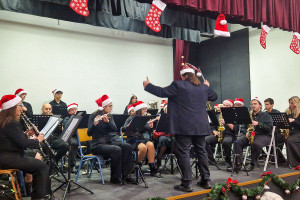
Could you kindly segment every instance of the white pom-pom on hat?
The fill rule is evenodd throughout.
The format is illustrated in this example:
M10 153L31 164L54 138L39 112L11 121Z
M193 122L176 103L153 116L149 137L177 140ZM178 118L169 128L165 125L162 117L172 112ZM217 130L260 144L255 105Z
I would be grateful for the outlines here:
M223 25L227 24L227 20L222 20L221 19L220 24Z
M202 73L201 72L197 72L196 75L197 77L201 77L202 75Z

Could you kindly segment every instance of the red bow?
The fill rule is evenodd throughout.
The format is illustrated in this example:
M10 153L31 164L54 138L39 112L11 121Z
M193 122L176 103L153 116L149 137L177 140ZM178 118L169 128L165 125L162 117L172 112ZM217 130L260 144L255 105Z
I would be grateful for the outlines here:
M250 134L253 136L255 136L255 132L254 131Z
M296 170L300 170L300 165L294 168Z
M229 177L227 181L228 185L229 183L238 184L238 181L237 180L233 180Z
M262 178L263 176L272 174L272 172L270 171L268 172L266 172L261 175Z

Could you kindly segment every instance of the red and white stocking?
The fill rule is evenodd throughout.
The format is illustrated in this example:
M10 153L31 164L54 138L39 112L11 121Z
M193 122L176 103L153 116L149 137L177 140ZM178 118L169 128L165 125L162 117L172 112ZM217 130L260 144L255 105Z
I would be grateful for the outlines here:
M147 26L151 29L156 32L159 32L161 30L160 17L162 13L166 6L167 5L160 0L153 0L150 10L147 15L145 19L145 22Z
M71 0L69 5L73 10L79 14L85 16L86 18L89 14L88 5L87 7L88 1L89 0Z
M292 41L290 45L290 48L294 53L299 54L300 54L299 44L300 34L296 32L295 33L293 37Z
M266 49L266 37L270 30L270 28L266 25L262 25L261 31L260 42L261 46L265 49Z

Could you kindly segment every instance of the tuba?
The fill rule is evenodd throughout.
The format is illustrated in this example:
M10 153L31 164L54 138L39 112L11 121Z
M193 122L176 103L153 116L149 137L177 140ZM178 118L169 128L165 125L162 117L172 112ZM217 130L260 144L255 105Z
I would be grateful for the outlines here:
M256 135L251 134L254 132L254 128L253 124L249 124L247 129L246 136L248 138L250 146L252 143L253 145L254 140L254 136ZM253 110L251 110L250 113L250 117L251 121L253 120L252 116Z

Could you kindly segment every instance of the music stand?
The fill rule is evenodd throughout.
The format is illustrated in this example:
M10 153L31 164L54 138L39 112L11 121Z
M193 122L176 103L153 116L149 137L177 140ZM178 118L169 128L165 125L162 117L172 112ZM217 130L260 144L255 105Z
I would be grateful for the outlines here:
M116 125L117 129L118 130L122 129L121 128L124 124L126 120L129 116L130 115L116 114L112 114L112 116Z
M146 111L152 115L156 115L158 113L158 109L149 109Z
M71 149L70 141L72 137L72 136L77 129L79 125L82 118L81 113L78 115L72 115L70 119L66 125L61 137L61 139L69 144L69 151L70 153ZM68 159L68 174L67 178L63 183L62 181L61 185L56 188L53 192L55 192L59 189L61 189L65 184L66 186L66 188L63 196L63 200L66 198L66 194L71 192L71 185L72 183L78 186L79 187L75 189L81 188L93 194L93 192L85 187L75 182L71 179L71 171L70 164L71 166L70 159Z
M52 113L56 115L61 115L63 119L64 118L67 117L69 115L67 109L67 107L54 106L53 108L52 106Z
M123 179L124 182L128 176L133 172L135 172L135 178L136 176L135 182L137 185L141 182L140 181L144 182L146 188L148 188L148 184L146 182L142 172L141 168L138 163L138 144L139 140L138 140L136 135L137 131L138 133L144 130L145 125L147 122L149 120L153 118L153 116L135 116L129 124L128 128L127 126L125 132L127 136L132 136L135 138L136 142L136 147L135 151L136 155L135 164L129 174L124 178ZM141 177L141 180L139 180L139 173ZM133 136L132 134L133 132Z
M245 107L221 107L222 117L223 115L224 120L227 124L229 123L234 125L234 126L238 125L239 126L238 130L237 128L235 128L235 132L233 140L234 141L233 146L233 165L231 175L232 177L234 173L235 170L238 175L237 161L240 160L241 163L244 168L247 175L248 177L249 175L248 171L246 168L239 154L237 154L236 145L238 136L239 138L240 136L240 125L245 124L252 124L251 118L247 108Z
M175 169L176 171L177 167L182 177L182 173L181 171L177 160L176 157L173 152L173 135L170 135L171 141L171 153L167 155L164 165L161 169L159 174L158 177L162 177L161 175L164 170L165 169L167 169L173 176ZM165 134L168 134L169 132L168 119L168 115L166 114L161 114L160 119L157 124L156 131L159 132L165 132ZM167 167L167 164L170 159L171 168L170 171ZM174 162L175 161L176 166L174 169Z

